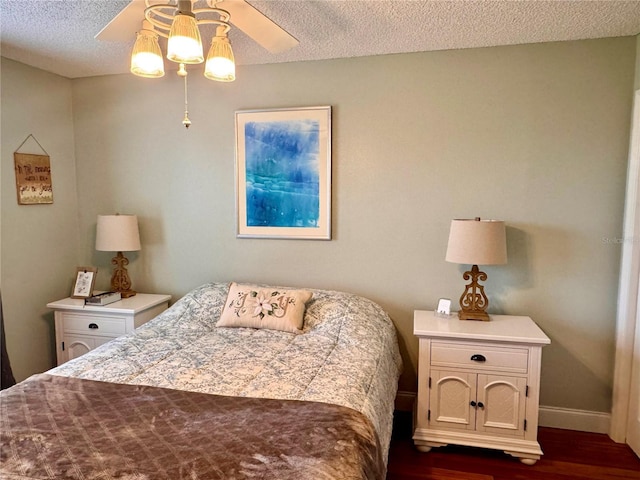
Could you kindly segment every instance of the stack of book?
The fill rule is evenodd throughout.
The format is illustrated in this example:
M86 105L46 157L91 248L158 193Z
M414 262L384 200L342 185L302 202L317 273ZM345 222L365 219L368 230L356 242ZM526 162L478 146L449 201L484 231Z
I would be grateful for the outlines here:
M99 294L89 297L85 299L85 305L102 306L110 304L121 300L121 292L104 292Z

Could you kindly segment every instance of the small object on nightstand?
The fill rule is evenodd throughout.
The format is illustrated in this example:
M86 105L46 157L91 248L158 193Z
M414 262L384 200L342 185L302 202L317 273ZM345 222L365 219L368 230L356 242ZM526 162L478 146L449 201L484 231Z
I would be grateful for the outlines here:
M72 289L71 298L87 298L93 295L93 291L97 275L97 268L93 267L77 267L76 278Z
M442 317L449 317L451 314L450 308L451 306L451 300L446 298L442 298L440 299L439 299L437 308L435 312L433 313L437 316Z
M85 305L104 306L121 300L121 296L120 292L104 292L85 299Z

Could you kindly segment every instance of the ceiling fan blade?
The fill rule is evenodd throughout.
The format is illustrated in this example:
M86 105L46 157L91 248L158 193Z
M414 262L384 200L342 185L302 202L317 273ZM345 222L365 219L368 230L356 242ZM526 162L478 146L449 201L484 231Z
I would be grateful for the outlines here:
M243 0L224 0L217 3L216 6L229 12L231 17L230 22L271 53L277 53L285 51L298 45L298 40L283 29L250 4Z
M112 19L94 38L104 41L131 41L135 39L135 33L140 29L144 15L144 11L146 6L144 0L131 0L131 2Z

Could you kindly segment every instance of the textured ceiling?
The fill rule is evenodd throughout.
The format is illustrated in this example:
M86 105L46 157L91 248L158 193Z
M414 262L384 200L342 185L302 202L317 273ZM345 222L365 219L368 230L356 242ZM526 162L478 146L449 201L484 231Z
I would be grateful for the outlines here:
M249 0L249 2L299 40L299 46L283 53L270 54L236 28L229 33L238 65L260 64L424 51L637 35L640 31L640 1L590 0L559 1L475 0L433 1L419 0ZM129 57L135 36L128 42L102 42L93 38L129 1L125 0L0 0L0 51L3 56L70 78L128 72Z

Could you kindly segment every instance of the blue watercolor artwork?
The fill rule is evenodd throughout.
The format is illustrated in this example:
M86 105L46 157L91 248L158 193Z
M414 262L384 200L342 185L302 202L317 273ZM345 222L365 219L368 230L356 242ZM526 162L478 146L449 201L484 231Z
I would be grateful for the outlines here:
M319 121L305 119L303 120L252 122L245 123L246 200L247 226L274 227L292 227L311 228L318 227L320 211L319 158L320 143Z

